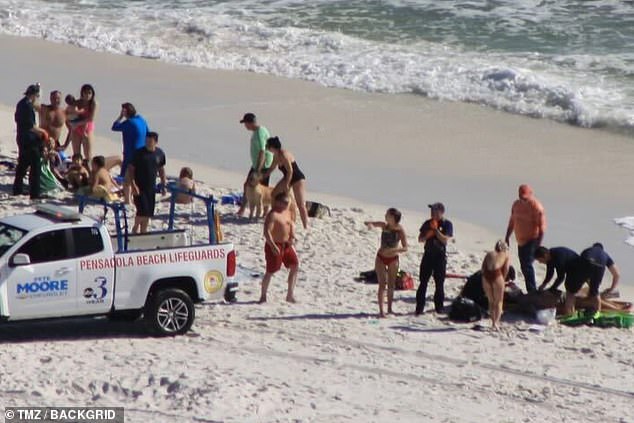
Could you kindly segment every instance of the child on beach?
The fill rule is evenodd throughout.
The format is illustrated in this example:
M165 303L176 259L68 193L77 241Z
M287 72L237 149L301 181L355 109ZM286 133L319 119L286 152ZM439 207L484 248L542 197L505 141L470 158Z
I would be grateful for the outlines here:
M195 193L196 191L195 183L193 179L193 172L191 168L187 167L183 167L180 171L178 183L178 187L182 190L192 193ZM177 193L176 198L176 203L183 204L189 204L193 202L193 197L181 193Z
M94 197L103 199L110 202L119 200L119 193L121 189L114 181L110 173L106 168L106 161L104 156L95 156L91 161L91 167L92 173L91 182L90 195Z
M286 301L291 303L295 303L294 290L297 278L299 263L293 244L294 240L294 225L289 208L289 197L287 193L281 192L276 195L274 199L273 207L266 216L264 226L266 270L262 283L261 294L259 303L265 303L267 300L267 292L272 276L281 269L282 264L289 269L288 280L288 289Z
M67 172L64 176L68 182L68 186L71 191L76 191L82 187L87 186L89 182L90 177L90 173L83 163L83 159L81 154L77 153L72 156L72 161L68 168Z
M508 253L509 249L508 245L505 241L499 240L496 244L494 250L486 254L482 266L482 284L488 300L489 306L489 312L492 323L492 329L496 330L499 329L499 322L502 314L506 274L508 275L510 258Z
M386 213L384 222L376 221L377 222L369 221L364 224L370 228L382 228L381 244L376 256L375 263L375 269L379 283L378 292L379 317L384 319L385 315L383 305L385 294L386 283L387 285L387 314L394 314L392 307L396 278L399 268L399 254L407 252L408 248L407 238L404 230L400 223L402 215L396 208L389 208ZM400 241L401 247L398 246Z

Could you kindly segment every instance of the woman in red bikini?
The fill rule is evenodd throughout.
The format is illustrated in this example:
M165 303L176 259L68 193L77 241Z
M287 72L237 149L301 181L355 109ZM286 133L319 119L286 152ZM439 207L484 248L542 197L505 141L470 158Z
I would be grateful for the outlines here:
M505 242L500 240L496 243L494 251L488 252L485 257L482 266L482 282L484 290L488 299L489 307L489 312L492 322L492 329L498 330L499 324L503 309L503 303L505 284L505 279L509 269L509 245Z
M71 136L73 154L79 154L83 148L83 158L90 162L92 156L92 149L94 129L95 129L94 121L97 110L97 103L95 99L95 92L93 86L86 84L81 87L80 94L80 99L76 100L75 107L78 119L73 122Z
M392 307L395 284L396 279L399 268L399 254L407 252L408 247L407 238L404 229L400 224L401 216L401 212L394 208L387 209L385 217L385 222L364 222L370 228L382 228L381 243L375 261L375 269L379 284L378 293L379 317L384 318L385 316L383 305L385 294L386 282L388 287L387 314L394 314Z

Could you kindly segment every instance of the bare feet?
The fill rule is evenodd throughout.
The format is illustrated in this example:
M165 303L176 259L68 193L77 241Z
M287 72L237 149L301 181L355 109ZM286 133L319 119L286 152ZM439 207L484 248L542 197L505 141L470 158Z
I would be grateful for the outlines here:
M381 312L378 317L381 318L386 318L386 315L382 312Z
M263 304L267 302L267 301L266 297L261 297L258 302L258 304Z
M293 297L288 297L287 295L286 300L287 302L295 304L296 303L297 303L296 299Z

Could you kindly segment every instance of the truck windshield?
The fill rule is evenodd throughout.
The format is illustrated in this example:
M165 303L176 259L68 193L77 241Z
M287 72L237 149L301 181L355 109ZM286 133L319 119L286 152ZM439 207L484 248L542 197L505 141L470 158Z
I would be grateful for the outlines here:
M1 223L0 224L0 258L8 250L20 240L27 232L18 228Z

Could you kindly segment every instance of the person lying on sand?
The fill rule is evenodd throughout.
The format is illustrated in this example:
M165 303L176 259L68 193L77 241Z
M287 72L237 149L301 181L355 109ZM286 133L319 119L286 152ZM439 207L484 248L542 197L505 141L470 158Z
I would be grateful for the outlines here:
M287 193L283 192L275 196L272 209L267 213L264 224L265 249L266 271L262 283L261 297L258 303L265 303L267 300L267 292L272 276L281 269L282 264L289 269L288 280L288 290L286 298L287 302L295 303L294 290L297 278L299 263L293 244L294 240L294 225L289 208L289 198Z
M375 269L379 283L378 292L379 317L384 318L385 316L383 304L385 295L385 288L387 283L387 314L394 314L392 307L395 284L399 267L399 254L407 252L408 248L407 240L404 229L400 224L401 216L401 212L394 208L389 208L386 213L384 222L373 222L369 221L364 224L370 228L381 228L381 244L376 256L375 263Z

